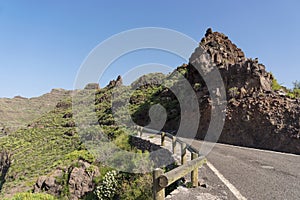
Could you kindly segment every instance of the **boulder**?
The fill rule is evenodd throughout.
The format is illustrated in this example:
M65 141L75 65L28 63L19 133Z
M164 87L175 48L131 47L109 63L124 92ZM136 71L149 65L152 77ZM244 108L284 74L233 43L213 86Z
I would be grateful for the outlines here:
M93 182L93 178L100 175L98 167L92 165L85 161L80 160L76 166L77 167L72 166L64 169L57 169L55 170L47 176L42 176L38 178L34 187L34 193L41 192L45 192L52 195L59 197L63 192L64 188L67 186L69 190L69 194L68 198L74 200L82 199L86 194L93 191L95 186Z

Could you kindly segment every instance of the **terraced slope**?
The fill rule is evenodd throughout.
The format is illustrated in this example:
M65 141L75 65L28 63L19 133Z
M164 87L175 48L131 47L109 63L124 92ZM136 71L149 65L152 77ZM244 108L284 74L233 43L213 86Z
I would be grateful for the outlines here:
M49 93L45 94L39 97L30 98L26 98L19 96L17 96L11 99L9 98L0 98L0 134L5 135L10 133L22 127L26 127L28 123L53 109L59 101L63 99L70 94L70 91L65 90L61 89L54 89Z

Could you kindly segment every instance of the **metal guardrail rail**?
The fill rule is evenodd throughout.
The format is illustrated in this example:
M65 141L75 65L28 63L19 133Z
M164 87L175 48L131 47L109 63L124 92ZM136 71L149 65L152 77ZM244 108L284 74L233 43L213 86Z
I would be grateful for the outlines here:
M178 167L170 171L165 173L163 169L158 168L153 171L153 200L164 200L165 196L165 188L186 175L186 174L191 173L191 179L193 187L198 187L198 168L204 163L205 157L200 155L198 150L191 146L187 146L186 143L175 136L167 132L159 131L151 129L138 126L133 127L138 132L138 136L142 137L143 133L149 133L156 134L161 136L161 146L165 146L166 136L172 140L172 153L175 154L175 149L178 143L181 145L181 166ZM191 160L187 162L187 151L191 152Z

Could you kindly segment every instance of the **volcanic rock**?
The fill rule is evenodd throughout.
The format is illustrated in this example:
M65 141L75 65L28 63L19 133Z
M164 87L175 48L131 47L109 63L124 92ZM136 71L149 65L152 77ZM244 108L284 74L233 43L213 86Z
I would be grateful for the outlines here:
M198 57L202 51L206 53L210 59L213 66L218 69L222 77L226 92L227 105L226 112L225 124L219 139L219 142L250 147L280 151L300 154L300 111L299 100L294 100L284 95L272 91L272 84L273 76L267 72L264 65L259 63L257 59L246 58L244 52L229 40L224 34L208 30L205 35L200 44L191 57L190 61L197 59L204 59ZM214 107L211 103L208 90L203 78L191 63L187 67L188 71L187 78L192 85L199 84L203 86L200 90L196 91L199 99L201 117L200 120L197 138L204 139L211 121L211 114Z

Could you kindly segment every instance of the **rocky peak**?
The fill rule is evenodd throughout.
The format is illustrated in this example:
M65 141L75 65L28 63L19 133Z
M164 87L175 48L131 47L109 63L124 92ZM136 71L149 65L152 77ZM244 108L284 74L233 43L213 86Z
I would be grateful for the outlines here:
M217 32L213 32L211 28L209 28L206 32L205 36L201 41L200 45L204 48L214 61L217 65L223 64L228 65L228 64L232 64L232 65L246 60L244 52L229 40L229 38L225 35L221 33Z
M246 58L244 52L233 43L230 40L227 36L222 33L217 32L213 32L210 27L206 32L205 36L200 42L199 46L191 56L190 61L196 59L202 54L203 50L210 56L211 60L218 68L223 79L224 84L227 91L227 95L229 95L229 91L233 89L240 93L244 94L240 96L250 95L254 92L259 91L259 92L272 91L272 75L265 70L265 66L259 63L257 59L250 59ZM201 82L199 83L205 84L203 80L196 71L190 62L188 67L190 68L189 73L189 78L192 83Z
M114 80L110 81L108 85L106 86L109 88L121 86L123 83L122 77L119 75L116 80Z
M214 108L209 100L208 91L202 76L198 72L192 63L203 63L200 68L210 73L212 65L216 66L221 75L227 94L227 102L225 123L220 137L218 141L225 143L250 147L287 152L299 154L300 150L299 142L300 136L300 129L299 114L300 108L299 103L299 99L293 100L282 94L273 92L272 88L273 76L265 70L265 66L256 59L246 58L242 50L230 41L227 36L221 33L215 32L210 28L206 32L205 36L200 43L191 57L186 76L191 84L195 86L197 84L203 86L196 90L199 99L200 117L199 127L197 137L203 140L210 124L212 109ZM203 52L208 54L210 56L203 56ZM189 113L190 117L193 114Z

